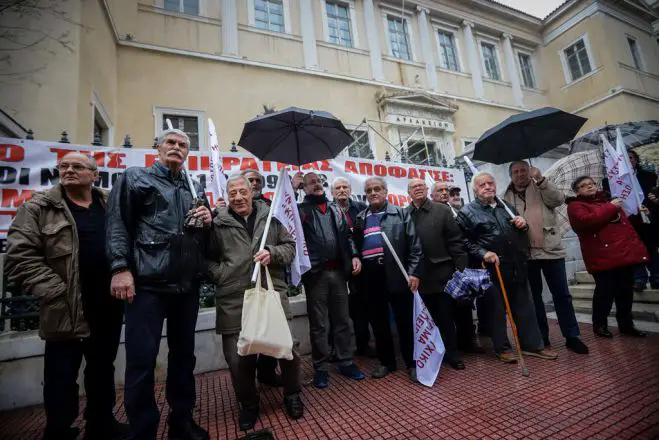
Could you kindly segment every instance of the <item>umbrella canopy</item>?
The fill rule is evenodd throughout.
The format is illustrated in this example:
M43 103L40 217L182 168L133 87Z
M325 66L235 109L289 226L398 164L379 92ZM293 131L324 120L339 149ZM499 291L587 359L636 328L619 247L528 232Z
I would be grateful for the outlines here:
M511 116L501 123L485 132L475 144L473 159L495 164L499 164L536 157L571 140L583 125L587 119L550 107L546 107L532 111Z
M659 142L659 121L655 120L629 122L616 125L606 125L593 130L575 139L570 142L570 153L579 152L602 148L600 135L604 135L612 144L615 144L616 138L616 129L620 128L624 143L628 149Z
M307 110L295 107L291 107L281 111L256 117L245 123L241 137L238 144L262 160L275 161L292 165L301 165L312 162L336 157L353 139L340 120L328 112Z

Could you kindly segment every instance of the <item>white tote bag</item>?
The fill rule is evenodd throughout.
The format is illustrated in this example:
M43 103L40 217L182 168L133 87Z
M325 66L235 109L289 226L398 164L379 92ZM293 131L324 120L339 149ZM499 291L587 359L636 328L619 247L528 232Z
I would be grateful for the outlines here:
M265 270L267 281L267 290L261 285L261 271L259 271L255 287L245 291L241 322L242 327L237 345L238 355L245 356L259 354L263 354L280 359L293 360L292 352L293 344L292 337L284 311L282 307L279 293L275 291L269 271L266 265Z

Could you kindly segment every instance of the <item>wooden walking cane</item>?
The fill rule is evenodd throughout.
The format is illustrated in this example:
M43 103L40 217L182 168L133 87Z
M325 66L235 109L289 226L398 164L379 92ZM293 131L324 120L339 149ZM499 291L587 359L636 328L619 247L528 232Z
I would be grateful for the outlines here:
M519 341L517 329L515 324L510 306L508 299L507 294L504 283L502 277L499 264L495 264L495 266L505 305L508 318L510 322L519 359L521 370L524 377L529 377L529 372L525 364L521 348Z

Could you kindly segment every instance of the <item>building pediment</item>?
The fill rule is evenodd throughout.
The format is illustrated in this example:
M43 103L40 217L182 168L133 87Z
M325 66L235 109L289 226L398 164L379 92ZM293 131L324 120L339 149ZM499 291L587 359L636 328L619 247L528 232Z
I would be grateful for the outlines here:
M446 99L435 96L422 92L403 92L391 93L381 92L376 95L376 101L381 109L385 110L388 107L397 106L395 107L423 108L435 111L439 113L446 113L453 114L459 109L458 105Z
M384 119L391 124L406 126L424 127L426 129L454 132L453 114L458 110L458 106L451 101L422 92L407 92L387 93L383 91L376 95L376 101L379 108L384 114Z

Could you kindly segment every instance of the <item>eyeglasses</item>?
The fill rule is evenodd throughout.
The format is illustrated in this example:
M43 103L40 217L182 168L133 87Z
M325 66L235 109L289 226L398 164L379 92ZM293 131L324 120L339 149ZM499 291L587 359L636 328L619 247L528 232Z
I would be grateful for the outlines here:
M88 167L81 164L75 163L70 163L62 162L57 165L57 169L61 172L63 172L71 168L76 172L80 172L87 169L88 170L92 170L95 168Z

